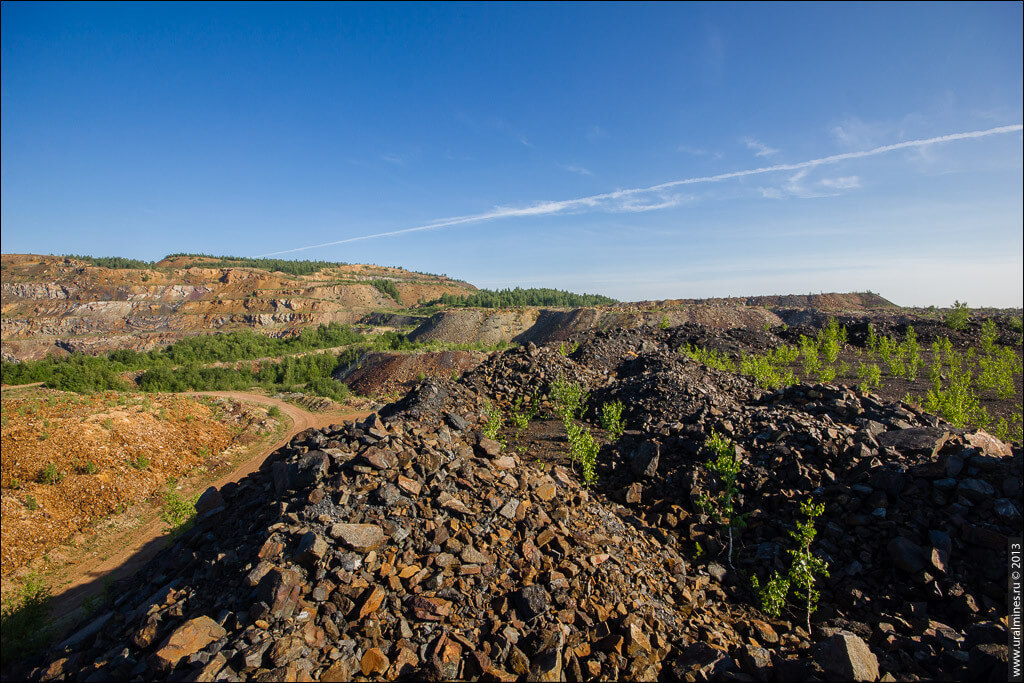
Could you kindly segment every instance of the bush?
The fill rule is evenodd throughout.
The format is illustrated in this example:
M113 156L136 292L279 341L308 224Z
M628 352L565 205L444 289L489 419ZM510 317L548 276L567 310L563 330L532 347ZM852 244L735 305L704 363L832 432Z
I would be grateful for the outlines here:
M776 389L796 383L796 379L792 371L781 368L779 361L792 356L791 352L783 350L782 354L775 352L769 352L765 354L742 354L740 362L740 373L753 378L756 384L763 389Z
M954 330L961 331L965 329L969 323L970 319L968 306L966 302L961 302L957 300L954 303L950 311L946 316L945 321L946 326Z
M625 429L622 414L624 407L621 401L616 400L609 403L607 402L602 405L601 412L601 418L602 426L609 434L614 441L621 437Z
M168 482L167 489L164 495L164 501L160 516L172 538L188 530L194 522L196 511L195 505L199 497L185 498L174 489L176 481L172 479Z
M368 282L386 296L388 296L398 302L400 301L400 295L396 285L393 281L385 279L375 279Z
M689 345L680 348L680 352L684 355L692 359L705 365L722 371L735 372L735 366L732 360L723 353L706 347L697 347Z
M58 470L57 466L53 462L49 463L39 471L37 479L39 483L50 485L56 484L63 480L65 474Z
M718 491L714 497L704 492L696 503L717 524L728 528L728 560L732 567L733 529L745 527L745 516L736 514L734 503L739 490L736 482L742 465L736 457L735 448L727 438L713 432L705 441L704 446L714 458L705 462L704 467L717 478Z
M581 463L583 481L586 486L592 486L596 481L596 460L600 447L587 429L571 420L566 420L565 423L569 445L569 452L571 461Z
M50 588L44 585L42 578L35 574L30 574L19 590L5 600L0 611L0 648L4 665L17 660L22 660L42 650L51 636L52 630L48 623L49 604L51 593Z
M579 383L569 382L560 377L551 383L550 393L556 405L556 411L563 420L571 420L582 416L586 409L586 404L590 394Z
M485 437L496 440L502 441L499 431L503 425L503 419L501 411L488 401L484 407L486 421L482 430Z

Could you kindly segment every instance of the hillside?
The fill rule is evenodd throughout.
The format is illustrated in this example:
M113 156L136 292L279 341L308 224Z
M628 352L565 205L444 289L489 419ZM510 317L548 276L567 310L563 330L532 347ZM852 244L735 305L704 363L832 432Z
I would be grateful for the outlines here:
M759 329L730 332L684 326L598 331L571 345L522 346L493 355L460 379L429 379L364 421L300 433L247 479L203 494L195 526L133 578L119 583L89 623L36 663L35 679L330 680L908 680L1005 678L1007 626L1005 547L1021 522L1021 451L979 430L960 428L911 404L820 382L766 388L760 378L721 371L687 356L694 342L761 344L772 336ZM811 610L797 583L772 596L753 589L792 569L802 530L815 567ZM606 416L613 401L623 402L624 433ZM1019 369L1013 372L1015 401L1021 392Z
M4 359L34 359L58 350L94 353L124 348L143 351L190 335L248 328L274 335L287 334L305 327L333 322L354 323L373 311L402 309L447 295L463 296L477 291L471 285L444 277L379 266L332 264L309 274L293 274L261 268L259 260L224 261L208 257L173 256L151 265L126 259L96 260L4 253L0 291L2 348ZM107 268L92 263L130 264L134 267Z

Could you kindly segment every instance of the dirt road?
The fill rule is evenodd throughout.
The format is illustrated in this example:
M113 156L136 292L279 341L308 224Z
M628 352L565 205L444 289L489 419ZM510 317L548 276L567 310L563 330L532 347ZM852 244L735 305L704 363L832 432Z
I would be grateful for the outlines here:
M110 542L111 555L104 557L86 556L66 568L61 578L66 583L62 592L55 596L51 604L51 615L61 624L69 625L80 618L82 601L89 597L101 593L105 584L131 575L158 553L164 546L162 539L165 534L163 522L158 517ZM310 428L320 428L347 420L360 419L368 415L370 411L359 411L312 413L282 400L245 392L193 392L191 396L216 396L277 407L291 419L292 424L283 437L271 444L253 451L231 471L208 484L219 488L230 482L238 481L258 469L267 456L290 441L295 434Z

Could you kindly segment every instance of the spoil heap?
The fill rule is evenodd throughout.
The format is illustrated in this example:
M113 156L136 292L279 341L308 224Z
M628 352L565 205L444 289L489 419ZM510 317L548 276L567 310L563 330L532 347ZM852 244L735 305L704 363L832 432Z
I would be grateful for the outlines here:
M485 678L489 680L705 679L755 680L989 677L1005 675L1005 541L1020 524L1022 453L984 434L959 431L915 409L837 387L801 385L767 393L741 377L702 367L676 352L681 339L664 330L597 332L573 351L528 346L492 356L460 382L429 380L367 420L300 434L245 481L202 496L196 525L121 590L100 616L73 636L34 674L41 679L308 680ZM558 453L534 449L558 422L544 415L550 384L559 378L588 386L593 406L618 398L627 406L627 434L601 448L596 489L586 490ZM821 602L808 634L799 609L776 619L760 613L748 577L784 568L789 531L808 496L826 504L814 551L829 563L831 575L820 582ZM696 501L715 491L703 445L712 432L730 438L742 465L736 511L748 514L746 528L735 530L731 567L721 531ZM543 415L508 449L482 434L486 401L506 407L537 392Z

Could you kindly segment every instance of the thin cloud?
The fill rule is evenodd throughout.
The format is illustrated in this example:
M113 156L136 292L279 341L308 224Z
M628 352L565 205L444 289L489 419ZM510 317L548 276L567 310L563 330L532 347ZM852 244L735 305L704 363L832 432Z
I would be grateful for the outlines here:
M926 146L962 140L974 139L1001 134L1024 131L1024 124L1015 124L978 131L959 133L880 146L868 150L842 153L796 163L782 164L671 181L648 187L619 190L575 199L542 202L524 207L498 207L488 212L442 219L420 226L373 234L354 237L318 244L278 251L262 255L268 257L366 240L520 216L550 215L585 209L621 210L630 198L646 195L663 196L667 190L681 186L720 182L733 179L786 171L797 171L857 159L865 158L905 149L918 149Z
M570 164L571 165L560 165L561 168L566 171L592 177L594 175L592 171L584 167L579 166Z
M600 126L596 125L592 125L587 128L586 137L589 141L593 142L600 139L607 138L608 136L607 132Z
M862 187L858 176L843 176L845 177L833 178L827 178L820 181L820 184L825 187L836 189L856 189Z
M775 155L781 150L769 147L769 146L753 138L747 137L742 140L747 147L755 152L755 156L761 157Z
M837 196L840 191L860 188L860 182L858 176L848 176L836 178L826 178L810 183L805 181L811 169L805 168L798 171L787 179L781 186L774 188L758 188L763 198L780 199L790 197L802 199L806 199Z
M381 155L380 156L381 160L393 165L403 166L406 164L406 160L402 157L396 154L386 153Z

